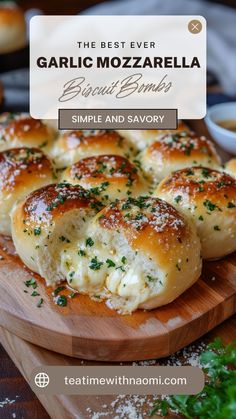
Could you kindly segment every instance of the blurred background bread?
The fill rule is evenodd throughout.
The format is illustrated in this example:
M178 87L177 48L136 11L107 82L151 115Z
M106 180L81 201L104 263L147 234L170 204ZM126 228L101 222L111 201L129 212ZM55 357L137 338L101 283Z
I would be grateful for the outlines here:
M6 53L10 53L19 49L23 48L26 44L26 26L25 21L24 14L21 9L16 6L13 2L1 2L0 5L0 54Z

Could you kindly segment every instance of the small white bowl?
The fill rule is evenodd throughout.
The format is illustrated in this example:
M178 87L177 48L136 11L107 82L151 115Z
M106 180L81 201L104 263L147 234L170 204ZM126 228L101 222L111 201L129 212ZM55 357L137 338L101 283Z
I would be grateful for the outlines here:
M210 133L218 145L228 152L232 154L236 155L236 132L231 131L218 125L219 120L220 121L234 119L236 119L236 102L228 102L226 103L218 104L211 107L208 111L205 120L208 129Z

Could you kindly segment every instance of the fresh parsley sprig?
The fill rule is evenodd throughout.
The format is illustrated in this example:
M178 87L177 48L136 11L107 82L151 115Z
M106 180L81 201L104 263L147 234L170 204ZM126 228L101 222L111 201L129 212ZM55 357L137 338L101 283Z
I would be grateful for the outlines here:
M154 408L150 414L152 416L157 413L161 414L164 418L172 409L180 414L189 419L236 419L236 341L226 346L223 345L221 339L217 338L213 343L209 344L200 357L200 362L206 377L206 383L203 389L199 394L190 396L186 395L174 396L170 396L166 399L156 401Z

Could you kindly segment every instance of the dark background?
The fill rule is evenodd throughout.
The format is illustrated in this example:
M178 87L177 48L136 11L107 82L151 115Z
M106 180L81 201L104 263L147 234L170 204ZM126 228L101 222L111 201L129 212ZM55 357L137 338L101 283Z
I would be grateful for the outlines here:
M64 1L54 0L19 0L17 3L25 10L32 8L38 8L42 10L46 14L76 14L87 8L102 2L103 4L104 0L68 0ZM236 8L236 0L210 0L211 2L218 3L230 6ZM112 1L118 1L114 0Z

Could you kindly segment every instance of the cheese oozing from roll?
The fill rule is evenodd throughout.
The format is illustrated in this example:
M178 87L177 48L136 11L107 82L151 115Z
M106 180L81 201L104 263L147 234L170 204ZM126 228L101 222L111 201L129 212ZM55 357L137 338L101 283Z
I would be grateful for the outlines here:
M178 211L195 222L202 247L202 255L204 259L213 259L220 258L235 251L236 249L236 179L223 172L201 167L192 167L177 171L167 177L158 185L155 194L175 206Z
M84 237L87 226L91 219L101 207L101 204L80 186L74 186L63 183L58 184L49 185L29 194L25 200L21 202L13 209L11 217L12 221L12 235L14 244L17 252L27 267L35 272L39 273L46 281L47 285L52 285L57 283L64 279L64 273L60 270L61 262L60 264L61 251L66 252L68 246L80 237Z
M70 286L81 293L88 294L97 300L108 299L109 305L123 313L130 313L138 308L151 309L170 303L195 282L199 278L201 271L200 242L194 225L177 212L173 206L157 198L145 197L140 197L136 199L131 198L110 204L97 214L88 227L85 237L80 237L76 244L71 245L70 251L61 253L61 270L65 275Z

